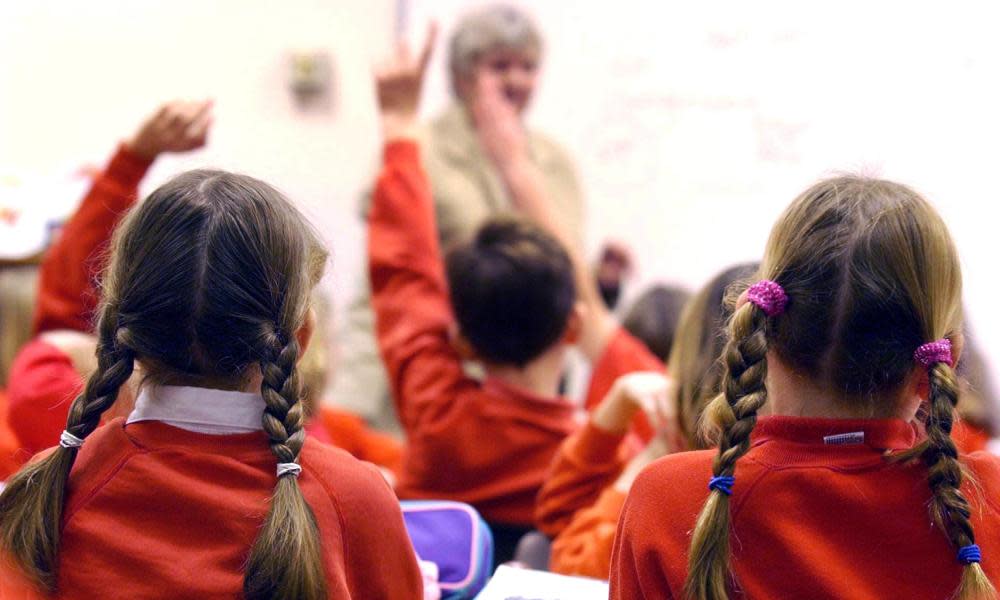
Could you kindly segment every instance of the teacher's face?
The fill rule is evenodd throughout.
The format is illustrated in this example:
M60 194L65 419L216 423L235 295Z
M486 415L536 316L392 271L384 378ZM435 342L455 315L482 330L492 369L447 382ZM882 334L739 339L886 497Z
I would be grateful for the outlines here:
M475 72L489 71L500 80L503 95L514 106L518 113L522 113L528 105L535 90L539 68L539 53L535 48L526 49L497 49L486 53L477 62ZM473 87L475 82L469 82Z

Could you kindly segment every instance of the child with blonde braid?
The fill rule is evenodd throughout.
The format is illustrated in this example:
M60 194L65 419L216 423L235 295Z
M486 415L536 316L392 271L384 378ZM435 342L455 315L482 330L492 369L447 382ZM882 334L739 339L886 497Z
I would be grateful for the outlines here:
M721 395L710 403L704 419L714 426L718 449L670 455L652 464L635 481L622 512L611 561L611 598L722 600L727 598L973 600L996 599L992 583L1000 574L1000 460L980 452L960 456L950 436L960 389L953 369L962 348L961 276L957 252L941 217L915 191L895 183L856 177L841 177L819 182L794 201L773 228L756 282L741 298L729 324Z
M110 262L103 279L97 329L97 367L72 405L58 445L23 467L0 494L0 592L31 582L38 591L57 598L305 598L421 599L422 580L395 496L376 468L306 437L297 365L315 327L309 297L324 270L327 254L310 225L282 194L262 181L221 171L190 171L162 185L126 216L112 237ZM140 388L131 415L98 425L134 372L142 372Z

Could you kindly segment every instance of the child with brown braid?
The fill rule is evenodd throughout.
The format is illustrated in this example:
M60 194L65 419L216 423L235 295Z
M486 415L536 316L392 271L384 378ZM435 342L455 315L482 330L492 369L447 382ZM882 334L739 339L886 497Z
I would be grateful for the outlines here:
M282 194L262 181L220 171L191 171L164 184L128 214L114 234L98 312L97 367L70 408L60 445L36 458L13 477L0 495L0 592L27 581L43 592L59 598L166 598L189 597L422 599L421 578L394 495L376 469L306 436L296 366L315 326L308 299L325 266L327 254L309 224ZM133 371L141 371L142 381L132 414L97 427Z
M773 228L756 282L741 298L729 324L721 395L708 406L704 420L714 425L718 449L670 455L649 466L634 482L620 520L611 564L611 598L719 600L729 598L968 600L996 598L991 581L1000 576L1000 460L980 452L960 457L950 436L959 389L953 369L962 348L961 274L956 250L944 223L931 206L910 188L891 182L855 177L841 177L819 182L794 201Z

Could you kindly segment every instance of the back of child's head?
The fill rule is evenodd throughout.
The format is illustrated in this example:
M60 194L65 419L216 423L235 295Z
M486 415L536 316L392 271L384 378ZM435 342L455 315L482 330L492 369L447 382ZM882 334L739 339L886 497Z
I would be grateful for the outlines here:
M262 377L261 392L267 407L261 421L279 463L295 463L304 441L303 412L295 366L300 351L296 334L307 318L310 293L323 271L327 254L310 226L286 198L268 184L248 177L217 171L194 171L179 175L156 190L123 220L111 242L111 259L104 278L98 325L98 367L70 408L65 431L81 440L93 432L139 361L147 382L241 390L259 372ZM247 597L326 597L317 525L293 475L279 476L268 515L246 563L244 592ZM0 496L0 543L26 573L44 587L52 589L56 580L60 522L67 479L78 449L69 443L19 472Z
M959 346L962 325L961 274L956 250L943 220L923 198L907 187L892 182L856 177L839 177L819 182L799 196L777 221L768 242L758 278L775 282L783 289L788 305L752 300L735 309L729 323L721 394L708 410L720 420L719 452L713 464L714 477L734 476L737 460L747 452L757 413L766 401L767 356L770 351L798 375L835 392L848 409L880 419L896 415L905 385L918 366L915 351L923 345L946 338ZM951 364L933 361L926 369L929 377L927 441L913 451L929 468L928 480L932 493L930 517L957 550L974 544L968 503L959 490L963 474L950 433L959 388ZM689 555L688 595L697 600L726 598L731 578L729 568L729 491L715 486L698 518ZM977 561L966 564L958 599L993 597L992 587Z
M499 217L486 222L471 240L460 244L449 251L446 262L451 301L462 335L467 339L480 359L490 363L523 367L557 343L564 334L576 300L573 266L569 255L556 239L539 227L525 220L509 217Z
M667 361L677 331L681 313L691 296L686 289L676 286L656 285L644 292L630 307L622 322L623 328L642 342L650 351L664 362Z
M719 393L723 370L719 357L725 344L725 327L732 310L732 304L727 301L727 290L752 276L758 267L758 263L749 263L731 267L715 276L687 302L681 314L669 356L668 372L676 384L673 401L677 408L678 424L688 448L702 448L709 444L699 433L701 416L708 402Z

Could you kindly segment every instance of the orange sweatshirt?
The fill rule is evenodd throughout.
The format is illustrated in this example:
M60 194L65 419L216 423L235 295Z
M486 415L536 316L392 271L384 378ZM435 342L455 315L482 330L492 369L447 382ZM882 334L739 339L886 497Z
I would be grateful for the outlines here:
M345 450L357 458L386 468L395 473L400 469L402 453L402 444L393 437L373 430L359 417L352 413L323 404L318 414L313 420L313 426L309 428L310 432L321 429L325 436L316 438Z
M625 436L610 434L589 424L571 436L560 446L537 500L535 516L536 526L548 536L554 537L561 533L575 513L592 505L605 488L615 481L628 461L638 452L650 437L651 431L644 414L639 413L633 421L632 431L627 444L622 445ZM639 371L664 371L664 364L636 338L623 329L619 329L612 337L602 355L595 365L586 398L587 408L593 410L607 394L616 380L623 375Z
M138 186L151 163L134 156L122 144L105 169L95 181L78 208L46 255L41 267L34 323L34 334L63 329L90 332L99 293L95 286L103 264L101 260L114 227L137 198ZM12 365L8 385L8 418L10 428L17 436L26 458L57 443L65 424L69 405L82 389L83 382L68 356L57 348L36 337L22 348Z
M407 436L401 473L396 489L401 498L439 498L466 502L476 507L488 521L525 527L533 523L535 498L559 444L579 426L573 405L562 398L540 397L489 378L483 383L464 375L461 359L449 343L449 330L454 323L442 260L438 245L430 187L420 163L417 145L409 142L392 142L385 147L383 168L374 193L374 202L369 218L369 264L378 343L388 371L396 407Z
M627 436L608 433L589 423L585 428L569 437L561 448L553 465L553 471L539 495L538 516L547 518L544 532L554 538L549 567L553 572L607 579L614 536L625 495L612 487L626 464L641 448L641 443L634 435L630 435L631 443L623 443ZM583 503L571 495L585 496ZM572 512L565 510L563 506L571 507Z
M240 596L245 559L266 513L275 482L275 460L263 432L232 435L210 435L186 431L152 420L125 425L122 419L114 419L87 438L72 469L64 513L57 598L230 598ZM395 496L376 469L340 451L307 438L299 459L303 469L298 482L316 518L321 540L330 599L422 600L422 580ZM15 586L24 587L11 573L0 573L0 597L14 597Z
M836 420L762 416L755 429L750 452L738 461L730 506L735 598L762 599L790 598L872 600L878 599L939 600L950 598L958 588L962 567L946 535L930 524L927 507L931 494L926 482L927 468L918 460L904 465L886 460L884 452L909 448L918 440L914 427L899 420ZM648 467L634 483L624 508L614 548L611 569L611 599L681 599L691 530L706 498L715 450L670 454ZM962 487L973 508L972 517L976 540L983 550L982 566L995 584L1000 582L1000 459L983 453L961 456L981 487L981 494L968 480ZM833 445L827 436L850 433L859 443Z

